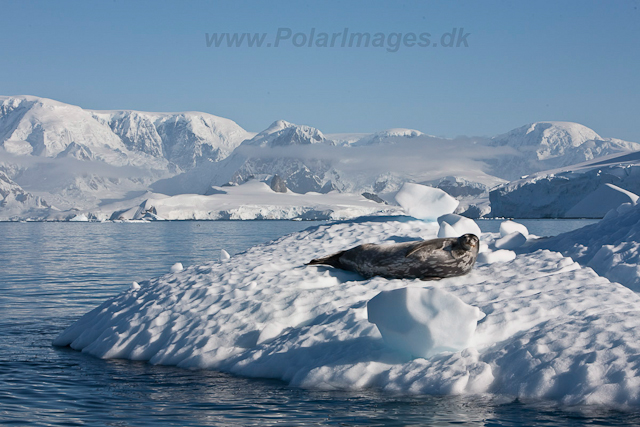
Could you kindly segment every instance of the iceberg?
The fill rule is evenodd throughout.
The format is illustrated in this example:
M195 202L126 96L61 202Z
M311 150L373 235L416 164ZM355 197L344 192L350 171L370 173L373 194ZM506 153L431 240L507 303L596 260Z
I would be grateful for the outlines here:
M433 238L438 233L438 224L399 217L370 217L315 226L243 252L221 262L217 260L138 283L84 315L53 340L56 346L67 346L102 359L121 358L189 368L214 369L243 376L279 379L295 387L349 390L371 388L390 393L431 394L464 394L491 393L527 399L551 399L567 405L582 404L640 406L640 374L636 371L640 353L640 296L630 289L603 276L628 278L640 275L637 268L640 238L640 207L627 206L596 225L538 242L540 248L528 248L513 259L513 251L486 252L489 263L479 262L469 274L426 283L418 280L365 279L352 272L304 266L310 259L367 242L384 243ZM403 332L395 342L386 332L410 323L439 337L447 326L436 324L423 313L437 309L448 315L466 313L451 330L469 332L480 312L486 315L461 342L434 345L431 350L407 348L415 336ZM500 235L484 232L480 239L486 248ZM622 258L627 265L625 272L616 270ZM577 262L561 253L576 255ZM609 252L598 255L599 247ZM397 320L410 314L411 320ZM582 267L591 262L595 269Z

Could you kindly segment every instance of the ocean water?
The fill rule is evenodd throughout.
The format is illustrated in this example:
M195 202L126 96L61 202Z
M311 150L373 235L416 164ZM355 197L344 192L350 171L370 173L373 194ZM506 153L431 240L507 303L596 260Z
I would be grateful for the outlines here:
M474 396L470 397L389 395L372 390L354 392L301 390L279 381L242 378L208 370L189 370L124 360L100 360L66 348L55 348L50 343L61 331L90 309L138 281L166 273L174 262L182 262L184 266L217 259L221 248L233 254L252 246L310 226L315 223L282 221L212 222L185 221L145 223L0 223L0 425L103 425L126 426L167 425L183 426L210 425L452 425L517 426L640 425L640 412L588 407L563 407L552 402L524 402L501 396ZM587 224L593 221L560 220L538 220L526 224L535 235L551 235ZM478 222L484 231L497 231L500 222L488 220Z

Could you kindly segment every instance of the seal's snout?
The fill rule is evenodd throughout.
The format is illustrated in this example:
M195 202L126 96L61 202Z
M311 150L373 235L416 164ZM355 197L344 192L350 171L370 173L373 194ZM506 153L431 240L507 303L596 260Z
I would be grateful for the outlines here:
M474 248L478 248L479 246L479 239L476 235L472 234L465 234L461 236L458 239L459 244L466 250L470 250Z

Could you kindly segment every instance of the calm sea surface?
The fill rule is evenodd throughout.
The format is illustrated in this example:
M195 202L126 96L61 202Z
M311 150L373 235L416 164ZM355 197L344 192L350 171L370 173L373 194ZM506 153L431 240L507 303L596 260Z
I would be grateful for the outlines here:
M595 408L561 408L549 402L522 402L494 396L466 397L429 396L409 397L384 394L371 390L356 392L319 392L292 388L281 382L242 378L211 371L194 371L123 360L99 360L72 350L52 347L51 342L62 330L99 303L130 286L131 282L145 280L168 272L171 265L181 261L185 266L217 259L222 248L233 254L249 247L310 226L315 223L279 221L214 222L185 221L138 224L104 223L0 223L0 425L102 425L125 426L168 425L182 426L203 425L457 425L513 426L640 425L640 412L624 412ZM532 220L525 223L534 235L551 235L593 222L566 220ZM483 231L497 231L500 221L478 221Z

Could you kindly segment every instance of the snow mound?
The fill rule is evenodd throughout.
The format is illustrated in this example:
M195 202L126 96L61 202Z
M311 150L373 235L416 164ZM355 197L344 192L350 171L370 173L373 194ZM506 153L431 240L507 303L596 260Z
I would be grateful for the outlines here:
M592 268L599 274L606 277L610 280L618 282L640 293L640 205L626 203L611 211L599 222L576 230L553 237L541 240L532 246L532 250L544 248L560 252L581 264Z
M509 220L501 222L499 230L501 237L504 237L514 232L519 232L526 237L530 236L529 235L528 229L523 225L519 223Z
M415 357L428 357L444 352L454 352L462 350L470 346L478 321L485 316L480 310L465 303L456 296L442 290L411 287L389 291L383 291L367 303L368 320L377 326L386 344L390 347Z
M510 250L498 250L494 251L486 251L478 254L477 261L480 264L491 264L497 262L508 262L514 260L516 257L516 253Z
M454 214L446 214L436 218L442 229L444 224L449 224L456 234L447 237L457 237L461 236L465 234L473 234L480 237L482 233L479 227L474 220L460 215Z
M476 265L468 275L430 282L431 288L444 290L487 315L477 326L471 346L461 351L414 359L386 345L376 326L367 320L367 303L381 292L414 286L423 287L425 282L405 280L366 279L352 272L303 266L311 259L367 242L384 243L436 237L437 225L432 222L381 218L323 225L295 233L268 244L256 246L225 261L187 267L184 271L140 283L140 289L129 289L81 317L55 340L54 345L71 347L97 357L146 360L152 363L195 368L210 368L245 376L280 379L294 386L331 389L377 388L387 392L449 394L492 392L526 398L550 398L569 404L640 405L640 376L636 370L640 354L640 296L617 283L613 283L556 252L544 250L521 254L511 261ZM633 242L628 247L637 258L640 226L640 209L636 208L563 240L578 243L583 233L594 239L591 246L596 248L600 239L618 253L616 242ZM495 236L484 234L483 245Z
M442 222L440 225L437 236L439 238L444 238L459 237L460 235L451 225L446 222Z
M451 213L455 210L459 203L457 200L450 196L445 192L439 189L414 183L405 182L395 197L396 201L409 215L415 218L434 221L439 217L445 214Z
M514 231L495 241L495 248L500 249L508 250L515 249L523 245L527 241L527 237L519 231Z
M565 217L572 218L591 218L604 217L609 210L614 209L624 203L636 203L638 199L638 195L626 190L612 184L604 184L579 202L565 213Z

